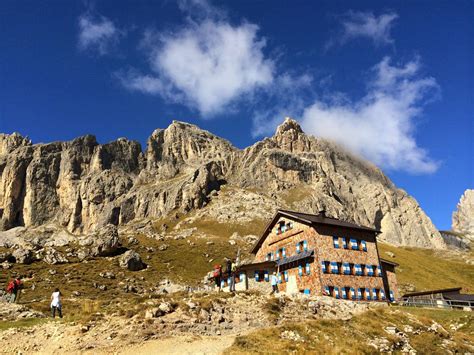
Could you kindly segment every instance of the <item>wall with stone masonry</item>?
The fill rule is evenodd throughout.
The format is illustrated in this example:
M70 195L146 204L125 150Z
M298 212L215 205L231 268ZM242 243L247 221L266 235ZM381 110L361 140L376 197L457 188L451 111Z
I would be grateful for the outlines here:
M281 217L271 228L266 238L257 252L255 262L265 261L268 253L273 253L274 257L277 250L286 249L286 257L290 257L296 254L296 244L306 240L308 245L308 250L314 250L314 257L287 265L283 265L279 270L282 274L281 281L278 288L282 291L287 291L287 283L284 278L284 272L288 272L288 280L295 277L298 291L310 290L311 294L321 295L326 287L346 287L370 289L384 290L382 275L378 275L376 267L380 265L375 236L373 232L327 225L319 225L311 226L286 217ZM329 273L322 273L321 261L370 265L376 266L374 276L344 275L342 267L339 274L332 274L329 265L328 269ZM351 250L350 239L362 240L366 242L366 250ZM287 225L291 221L293 226L277 234L280 223ZM333 237L337 237L339 241L339 248L334 248ZM347 249L343 248L342 238L348 238ZM299 275L298 265L302 265L303 275ZM306 262L310 263L309 275L306 272ZM390 278L396 278L394 274Z

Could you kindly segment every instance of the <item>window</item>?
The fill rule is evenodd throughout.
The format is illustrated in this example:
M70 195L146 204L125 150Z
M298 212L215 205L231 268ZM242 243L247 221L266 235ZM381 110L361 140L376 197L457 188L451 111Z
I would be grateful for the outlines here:
M275 260L279 260L280 258L280 250L278 249L275 253Z
M280 271L277 275L278 279L278 283L282 283L282 274Z
M374 276L374 266L372 265L367 265L367 275L370 276Z
M344 249L348 249L348 238L344 237L342 237L342 244Z
M361 246L363 251L367 252L367 244L365 240L362 240L361 242Z
M371 300L371 297L369 288L366 288L365 291L366 298L367 300Z
M338 287L334 287L334 294L335 298L339 299L340 297L339 293L339 289Z
M260 282L260 280L261 280L259 271L255 271L255 277L254 277L256 282Z
M380 292L380 298L381 300L385 300L386 298L385 297L385 293L383 289L381 289Z
M284 281L287 282L288 282L288 271L284 271Z
M351 287L350 290L350 299L355 300L356 298L355 289Z
M310 262L306 263L306 267L305 270L306 268L305 272L306 270L306 275L310 275L310 263L308 263Z
M331 269L331 273L334 274L338 274L339 272L339 271L338 267L337 262L332 262L330 263Z
M358 243L356 239L350 239L351 249L354 250L359 250Z
M322 272L324 273L328 273L329 262L325 261L322 261L321 264Z
M351 270L350 265L349 263L343 263L342 268L343 268L343 272L345 275L349 275L351 274Z
M394 299L394 295L393 291L390 290L389 293L389 297L391 302L392 302L396 299Z
M287 258L286 257L286 248L282 248L281 251L283 259Z
M362 289L363 290L362 288L358 288L357 293L357 299L359 300L363 299L363 293Z
M377 268L377 276L382 276L382 270L380 265L378 265Z
M268 253L266 256L266 261L270 261L273 260L273 256L272 253Z
M267 283L269 280L269 275L268 271L265 271L264 274L264 279Z
M298 267L298 275L301 276L303 275L303 267L304 266L300 265Z
M333 237L333 242L334 248L339 248L339 238L337 237Z
M296 244L296 253L298 254L302 251L307 251L308 249L308 244L306 240L302 241L301 241Z
M377 300L379 299L378 294L378 290L375 288L373 288L372 291L372 298L373 300Z
M343 299L347 299L347 294L346 287L341 287L341 298Z
M359 276L363 275L362 274L362 268L360 264L355 264L355 274Z

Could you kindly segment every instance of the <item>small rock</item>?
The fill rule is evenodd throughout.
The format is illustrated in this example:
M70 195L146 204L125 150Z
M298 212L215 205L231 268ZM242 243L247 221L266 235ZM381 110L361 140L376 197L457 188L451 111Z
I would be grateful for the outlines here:
M168 249L168 245L167 244L164 244L160 245L158 249L161 251L164 251Z
M393 252L387 251L386 250L385 254L392 258L395 258L395 254Z

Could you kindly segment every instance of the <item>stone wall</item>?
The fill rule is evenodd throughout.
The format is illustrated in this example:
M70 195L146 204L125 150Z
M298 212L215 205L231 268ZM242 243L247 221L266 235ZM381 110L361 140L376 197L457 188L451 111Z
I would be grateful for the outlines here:
M313 256L304 260L297 261L280 267L281 281L278 289L291 293L308 291L312 294L322 295L326 287L353 288L357 291L358 288L370 289L371 294L373 289L384 290L382 274L378 274L379 259L375 236L373 232L327 225L317 225L313 227L286 217L281 217L272 227L256 254L256 262L265 261L269 253L273 253L273 259L277 258L276 254L279 249L279 258L283 258L281 250L285 247L285 253L287 258L297 254L297 243L307 242L307 250L314 250ZM358 276L354 274L346 275L341 267L338 274L333 274L329 265L327 273L323 273L321 264L323 261L332 262L371 265L375 266L374 276L367 275L367 270L364 275ZM351 250L350 238L366 242L366 250ZM277 234L279 226L284 225L288 226L291 221L291 226L281 233ZM339 248L335 248L333 236L338 238ZM343 238L347 238L347 250L343 245ZM303 245L300 245L300 252L303 251ZM309 263L309 270L306 269ZM347 293L349 299L350 292Z

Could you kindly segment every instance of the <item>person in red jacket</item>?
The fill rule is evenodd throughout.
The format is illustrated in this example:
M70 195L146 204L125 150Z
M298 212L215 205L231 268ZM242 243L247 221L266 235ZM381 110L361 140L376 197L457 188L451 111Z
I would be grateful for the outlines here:
M16 303L18 299L20 290L22 286L21 276L18 276L18 277L10 281L7 287L7 293L11 294L9 302L12 303Z

